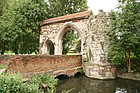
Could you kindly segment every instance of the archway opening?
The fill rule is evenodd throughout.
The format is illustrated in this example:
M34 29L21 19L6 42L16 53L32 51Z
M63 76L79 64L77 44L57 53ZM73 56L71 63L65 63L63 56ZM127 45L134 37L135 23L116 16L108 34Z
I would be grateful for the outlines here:
M73 76L75 77L79 77L83 75L83 73L82 72L78 72Z
M60 74L62 75L58 75L58 76L54 78L57 79L62 80L70 78L66 75L64 74Z
M53 55L54 55L54 45L52 41L51 40L47 40L46 43L46 54Z
M69 27L67 27L64 31L64 33L61 40L62 40L62 54L65 55L80 55L81 51L81 37L79 35L78 31Z

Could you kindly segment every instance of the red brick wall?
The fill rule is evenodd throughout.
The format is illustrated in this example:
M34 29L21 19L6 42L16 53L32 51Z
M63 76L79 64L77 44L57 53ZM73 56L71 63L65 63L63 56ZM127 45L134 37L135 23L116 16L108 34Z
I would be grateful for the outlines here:
M3 64L8 65L11 61L11 59L15 56L13 55L0 55L0 64Z
M47 55L14 55L16 56L9 57L9 60L7 56L8 62L5 59L3 55L3 61L1 60L0 62L2 62L4 63L5 60L5 63L8 63L9 61L8 68L11 72L19 72L23 74L23 75L34 74L45 72L49 72L53 71L60 70L68 69L80 66L82 65L82 57L81 55L69 56L71 55L67 56L61 55L60 56L56 55L51 56Z

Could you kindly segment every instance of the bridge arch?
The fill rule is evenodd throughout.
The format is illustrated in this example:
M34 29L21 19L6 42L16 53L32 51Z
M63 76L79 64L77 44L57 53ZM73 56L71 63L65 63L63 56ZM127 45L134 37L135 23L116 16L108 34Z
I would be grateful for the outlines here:
M63 25L60 29L55 39L56 40L55 43L56 44L55 49L55 54L58 55L62 55L62 48L63 48L62 44L62 40L64 35L68 30L69 29L71 29L78 32L78 33L81 38L81 55L83 53L82 49L83 51L83 44L85 40L85 33L83 33L82 29L79 29L81 28L77 25L73 23L67 23Z

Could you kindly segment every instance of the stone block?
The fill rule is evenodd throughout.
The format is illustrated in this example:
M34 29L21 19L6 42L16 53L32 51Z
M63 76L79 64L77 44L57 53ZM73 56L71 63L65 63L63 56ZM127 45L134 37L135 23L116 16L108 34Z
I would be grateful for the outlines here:
M87 63L83 64L85 65L85 75L91 78L102 79L115 79L116 77L116 75L114 74L116 71L115 67L113 66L111 65L113 64L109 64L105 63L104 64L100 63L101 64L95 63L97 64L93 63ZM107 69L114 69L112 70L105 70Z

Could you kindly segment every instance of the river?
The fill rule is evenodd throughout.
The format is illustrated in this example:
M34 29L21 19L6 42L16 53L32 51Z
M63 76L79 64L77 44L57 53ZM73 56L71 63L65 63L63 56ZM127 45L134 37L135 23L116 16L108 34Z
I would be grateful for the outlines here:
M62 90L71 90L71 92L69 93L140 93L140 81L127 80L123 79L107 80L101 80L91 79L83 75L77 75L77 76L70 78L61 78L57 86L57 93L61 93Z

